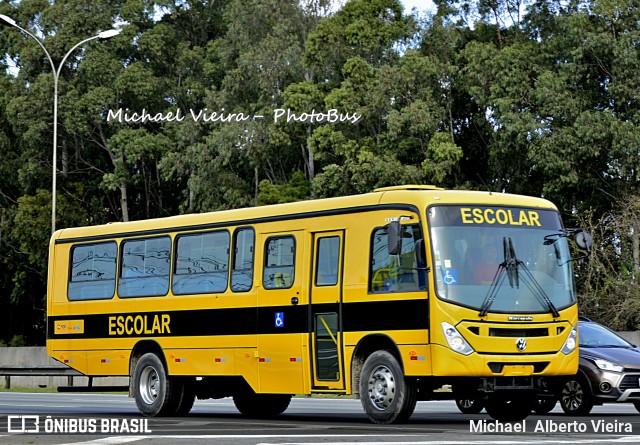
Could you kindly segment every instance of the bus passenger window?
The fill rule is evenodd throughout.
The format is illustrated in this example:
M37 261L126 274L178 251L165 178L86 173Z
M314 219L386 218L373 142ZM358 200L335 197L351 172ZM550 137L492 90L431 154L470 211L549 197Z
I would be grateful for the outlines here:
M123 297L160 296L167 295L169 288L169 268L171 241L170 237L161 237L126 241L122 243L121 253L122 257L120 275L118 283L118 296Z
M230 236L226 230L206 233L182 235L177 238L176 260L172 289L174 294L187 294L218 293L223 292L227 289L228 275L229 253Z
M242 228L235 231L233 238L233 258L231 274L231 290L234 292L245 292L251 289L253 282L254 250L254 245L255 237L253 229L249 228Z
M425 265L420 263L420 259L425 257L423 253L417 254L419 249L424 249L419 225L404 225L403 230L401 255L389 255L387 247L387 232L385 227L376 229L373 234L371 244L370 292L374 293L416 291L426 289L426 280L424 276Z
M289 288L293 285L294 279L295 239L290 235L285 237L276 237L268 239L265 247L265 262L263 272L263 285L265 289Z
M71 271L68 286L68 300L76 300L110 299L114 296L115 288L116 264L117 246L115 242L73 246L71 257Z
M316 275L315 282L316 286L332 286L337 284L338 280L339 257L340 251L340 238L336 236L326 237L318 239L318 249L316 261Z

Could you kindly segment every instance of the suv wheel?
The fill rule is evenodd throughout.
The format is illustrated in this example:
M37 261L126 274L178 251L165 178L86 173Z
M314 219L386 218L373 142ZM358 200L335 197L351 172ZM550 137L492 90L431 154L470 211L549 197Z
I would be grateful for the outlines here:
M560 396L560 403L564 412L569 415L585 415L589 413L593 407L593 397L591 393L590 386L582 376L578 375L566 381L562 388Z

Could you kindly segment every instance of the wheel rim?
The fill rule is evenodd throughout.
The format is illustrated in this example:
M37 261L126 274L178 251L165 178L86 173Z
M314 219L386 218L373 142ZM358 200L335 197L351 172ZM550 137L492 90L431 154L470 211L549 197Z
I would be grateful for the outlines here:
M368 389L369 397L373 405L377 410L384 411L391 405L395 397L396 385L394 376L390 369L382 365L375 368L376 369L372 372L368 381Z
M467 409L472 408L474 404L474 400L470 399L461 399L463 400L459 400L459 403L462 408L466 408Z
M584 398L584 393L582 388L580 384L576 381L569 381L564 385L562 393L562 402L565 407L571 411L575 411L580 408L583 402Z
M157 400L160 387L159 375L154 367L148 365L142 372L140 376L140 381L139 388L141 397L145 404L150 405L154 403Z

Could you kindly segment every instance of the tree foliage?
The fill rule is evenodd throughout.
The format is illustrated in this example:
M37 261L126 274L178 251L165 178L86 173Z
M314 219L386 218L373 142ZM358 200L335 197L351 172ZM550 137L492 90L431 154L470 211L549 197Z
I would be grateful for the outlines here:
M341 6L331 0L26 0L0 3L0 11L40 38L56 65L77 42L117 25L122 34L107 40L93 40L74 51L59 72L57 228L369 192L374 188L402 183L431 183L450 188L483 189L543 196L557 203L568 225L585 224L597 237L591 260L576 261L581 308L588 314L619 328L636 328L640 322L636 307L640 261L639 233L640 157L640 7L638 0L583 0L572 2L501 0L437 0L437 11L422 16L404 11L399 0L349 0ZM53 72L38 43L15 28L3 23L0 27L1 66L0 85L0 301L3 315L0 336L6 342L18 335L31 345L44 342L43 315L51 205ZM143 113L165 119L125 119ZM329 116L345 116L333 123Z

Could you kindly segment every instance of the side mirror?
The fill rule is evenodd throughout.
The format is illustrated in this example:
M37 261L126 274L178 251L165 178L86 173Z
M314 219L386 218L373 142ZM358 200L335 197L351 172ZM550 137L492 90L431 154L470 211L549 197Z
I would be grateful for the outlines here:
M392 221L387 227L388 254L393 255L397 255L401 253L402 247L402 226L399 221Z
M584 231L578 231L575 236L575 241L578 247L583 250L590 251L593 243L593 239L589 233Z

